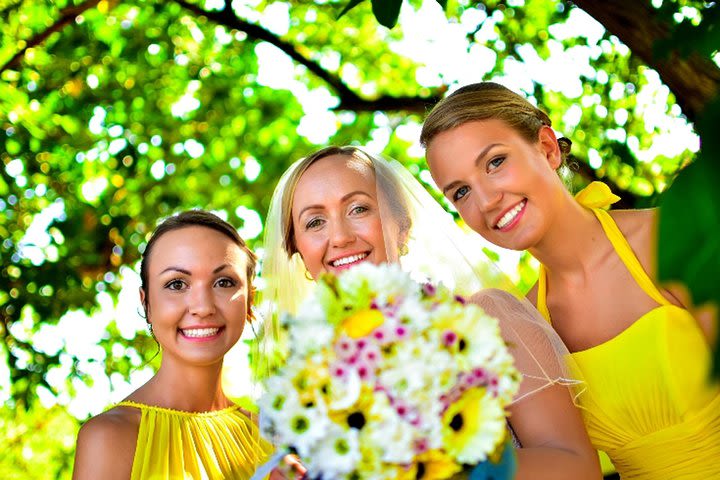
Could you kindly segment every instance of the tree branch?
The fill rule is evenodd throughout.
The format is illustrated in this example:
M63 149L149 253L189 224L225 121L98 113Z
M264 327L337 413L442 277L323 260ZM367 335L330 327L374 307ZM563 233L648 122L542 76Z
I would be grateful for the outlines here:
M674 94L685 115L692 121L696 120L706 104L720 92L720 69L710 59L694 54L684 57L675 51L666 58L658 58L654 51L654 47L659 40L667 39L670 34L670 26L659 18L658 12L647 1L605 0L601 2L596 0L573 0L574 4L592 16L614 35L629 47L630 51L648 65L658 71L661 78Z
M245 32L249 37L269 43L282 51L297 63L305 66L308 70L330 86L339 97L340 102L335 110L370 111L408 111L426 114L428 108L436 103L441 98L440 94L432 95L428 97L397 97L384 95L371 100L360 97L335 75L321 67L318 63L300 53L294 44L279 37L267 29L237 17L231 9L226 8L221 11L207 11L184 0L173 0L178 4L197 15L203 16L216 23L227 27Z
M29 49L38 45L45 41L51 34L61 30L67 25L75 21L76 17L86 11L96 6L100 0L88 0L79 5L68 6L60 11L60 17L47 29L28 40L23 48L16 53L13 57L0 68L0 74L6 70L16 65Z

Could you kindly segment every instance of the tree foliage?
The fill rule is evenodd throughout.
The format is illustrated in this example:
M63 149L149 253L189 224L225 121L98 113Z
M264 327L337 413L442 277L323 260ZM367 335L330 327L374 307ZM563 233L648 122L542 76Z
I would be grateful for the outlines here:
M422 179L427 178L417 144L418 127L425 112L450 88L461 82L510 78L550 114L557 130L573 139L578 173L573 180L576 188L600 177L622 195L624 206L653 205L681 168L696 158L688 147L648 158L658 140L683 123L681 111L697 124L704 141L702 155L672 198L693 200L691 208L678 202L663 219L665 245L680 245L679 236L692 231L697 243L718 238L718 215L706 205L719 199L708 188L719 146L712 134L717 107L702 109L717 90L718 68L709 58L717 54L717 4L686 0L665 3L658 9L645 2L575 2L609 28L594 36L573 26L584 18L573 4L556 0L412 1L233 2L178 0L9 0L0 2L0 186L0 359L5 359L10 385L7 406L31 417L38 410L38 392L64 404L82 384L98 382L97 369L127 378L156 352L148 335L123 333L124 318L110 318L97 348L90 354L73 349L65 335L67 311L98 312L99 296L116 302L126 267L133 268L156 219L184 208L203 207L223 212L231 223L241 226L252 247L261 248L261 227L274 184L288 165L314 148L329 143L368 143L405 163ZM664 255L663 272L676 277L677 266L686 267L682 277L693 289L717 268L717 263L683 261L694 257L680 249ZM577 54L589 63L569 89L560 87L552 81ZM427 14L429 4L446 13L418 27L413 22ZM531 78L531 65L547 65L545 78ZM709 242L702 258L717 259L718 244ZM653 40L648 46L631 36L633 28ZM688 210L708 217L702 225L689 220ZM702 81L694 91L677 82L693 83L688 71ZM676 95L658 83L656 70ZM51 460L61 472L68 460ZM438 41L441 35L452 36L453 44ZM703 300L718 294L710 291L697 297ZM63 340L38 342L53 335Z

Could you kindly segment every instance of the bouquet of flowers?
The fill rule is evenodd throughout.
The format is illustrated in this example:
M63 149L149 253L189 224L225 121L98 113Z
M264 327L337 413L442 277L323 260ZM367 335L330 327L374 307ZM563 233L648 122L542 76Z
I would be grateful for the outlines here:
M283 323L289 334L290 350L286 365L266 382L266 392L260 400L261 429L281 447L298 454L307 468L309 479L442 479L454 477L487 460L500 458L507 434L505 407L510 403L519 386L519 374L500 335L498 321L441 286L417 283L396 265L362 264L337 277L328 274L321 278L312 297L306 301L295 316L284 316Z

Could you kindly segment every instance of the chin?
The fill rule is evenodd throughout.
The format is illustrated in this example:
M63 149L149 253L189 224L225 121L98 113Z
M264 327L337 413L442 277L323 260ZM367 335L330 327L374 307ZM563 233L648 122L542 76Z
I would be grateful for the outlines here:
M497 246L508 250L519 251L524 251L532 248L535 244L531 242L526 239L515 238L511 238L503 237L494 232L493 231L493 235L484 236L485 239L491 243Z

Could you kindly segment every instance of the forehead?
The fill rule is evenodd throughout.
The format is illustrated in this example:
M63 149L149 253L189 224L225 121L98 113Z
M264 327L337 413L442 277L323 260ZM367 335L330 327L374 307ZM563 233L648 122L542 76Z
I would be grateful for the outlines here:
M321 159L310 165L300 178L296 186L293 203L293 210L304 205L314 203L324 203L333 199L341 198L348 193L356 191L361 191L374 197L376 189L374 172L367 163L356 158L345 155L332 155Z
M519 136L520 134L517 130L501 119L486 119L469 121L450 129L441 132L432 140L428 146L428 150L432 150L434 146L444 144L448 142L457 141L464 142L470 140L481 143L488 141L495 141L499 138L514 138Z
M149 271L155 271L162 270L168 266L205 267L213 269L222 264L234 265L244 271L247 264L247 256L240 246L224 234L214 229L202 226L187 226L165 233L156 240L150 253L149 264Z

